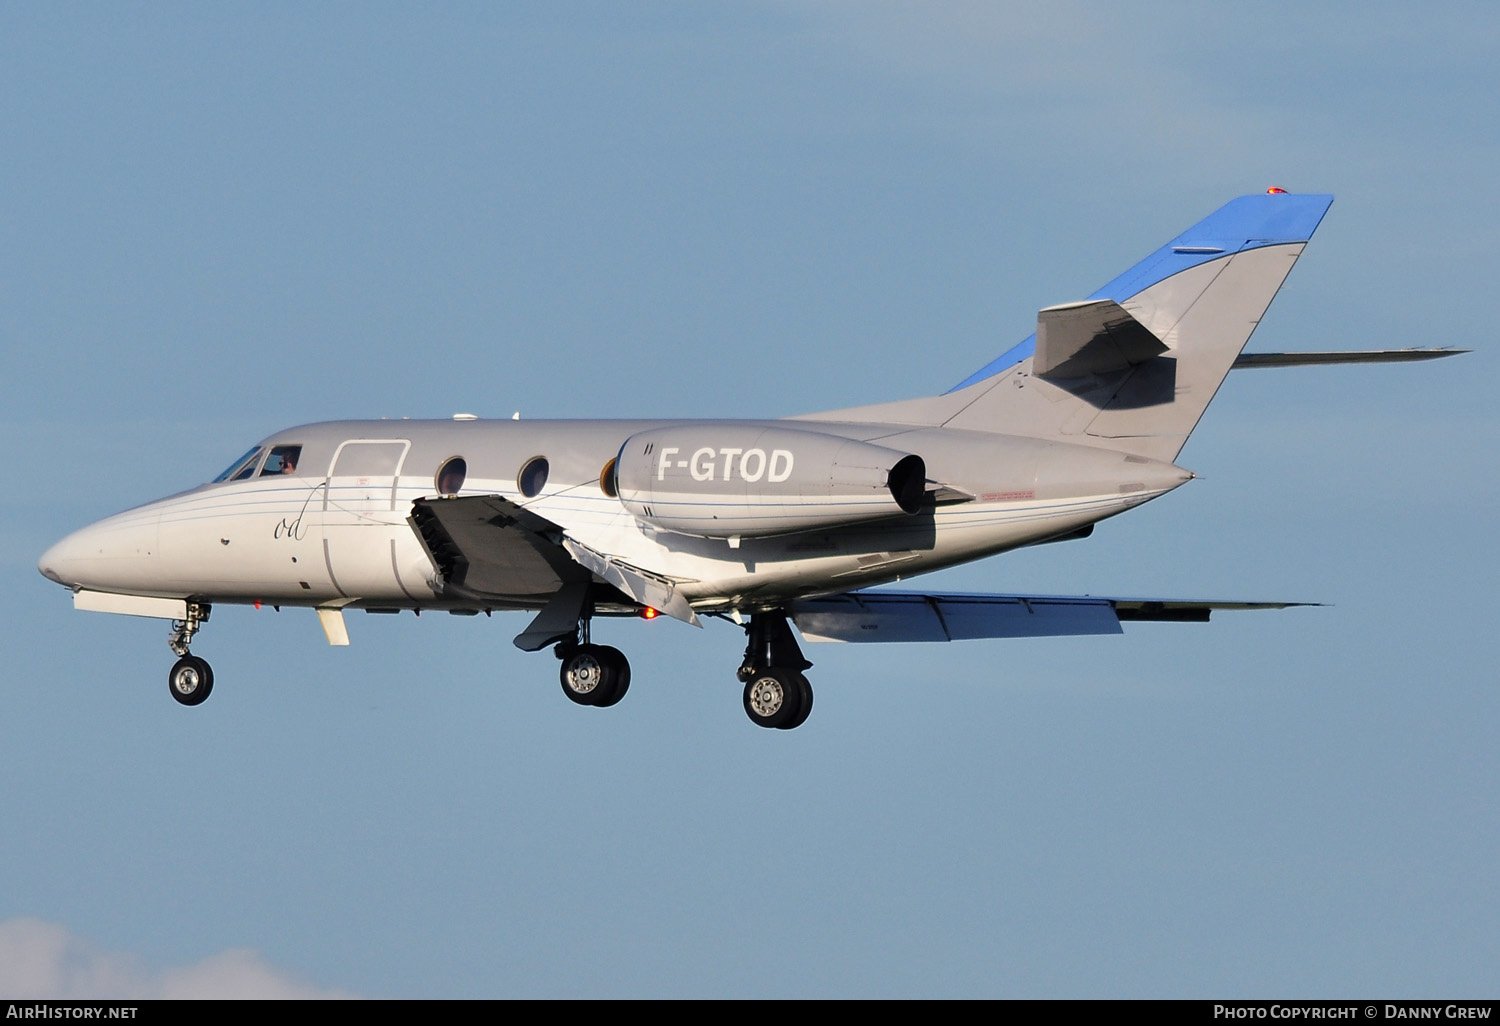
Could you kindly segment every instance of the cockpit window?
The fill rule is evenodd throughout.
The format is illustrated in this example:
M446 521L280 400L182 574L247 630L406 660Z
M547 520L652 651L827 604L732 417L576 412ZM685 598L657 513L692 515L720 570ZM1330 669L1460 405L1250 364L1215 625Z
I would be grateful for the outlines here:
M252 475L259 458L264 449L258 446L249 450L241 457L235 461L224 471L213 479L213 483L243 479Z
M259 476L286 475L296 474L302 446L298 445L281 445L273 448L261 471Z

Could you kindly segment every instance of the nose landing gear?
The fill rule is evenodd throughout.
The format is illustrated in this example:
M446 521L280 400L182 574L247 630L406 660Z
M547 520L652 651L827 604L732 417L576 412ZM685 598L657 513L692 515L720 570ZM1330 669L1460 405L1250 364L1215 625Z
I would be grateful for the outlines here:
M208 661L190 654L189 645L201 624L209 619L211 606L189 602L186 619L174 621L168 639L168 646L180 657L170 670L168 677L169 691L175 700L184 706L196 706L208 698L213 686L213 673Z

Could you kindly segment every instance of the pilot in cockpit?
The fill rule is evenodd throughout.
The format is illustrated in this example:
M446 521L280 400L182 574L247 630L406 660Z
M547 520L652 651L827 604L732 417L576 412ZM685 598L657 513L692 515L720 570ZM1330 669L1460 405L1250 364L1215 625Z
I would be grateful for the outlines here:
M268 456L259 476L290 475L296 474L296 466L300 456L301 446L297 445L275 446Z

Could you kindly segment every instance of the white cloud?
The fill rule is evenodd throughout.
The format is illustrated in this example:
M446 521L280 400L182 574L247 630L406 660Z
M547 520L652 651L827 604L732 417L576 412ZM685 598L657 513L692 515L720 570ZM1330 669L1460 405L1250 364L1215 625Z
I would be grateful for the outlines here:
M0 923L0 997L22 999L311 999L352 998L352 994L315 987L267 964L256 951L246 948L233 948L186 967L151 970L134 954L104 951L90 941L74 936L64 926L33 919L13 919Z

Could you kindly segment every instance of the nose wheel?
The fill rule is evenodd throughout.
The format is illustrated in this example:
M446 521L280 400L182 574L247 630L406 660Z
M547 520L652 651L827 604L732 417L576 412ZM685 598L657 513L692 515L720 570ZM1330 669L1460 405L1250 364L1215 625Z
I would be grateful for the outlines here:
M213 684L213 676L211 668L206 660L192 655L185 655L176 662L169 673L169 690L176 701L185 706L195 706L206 700L211 692Z

